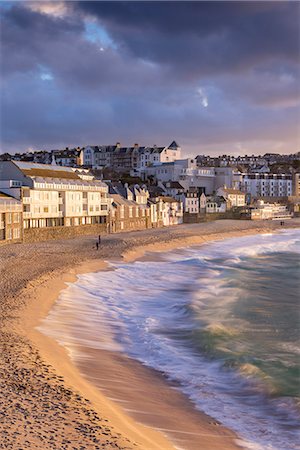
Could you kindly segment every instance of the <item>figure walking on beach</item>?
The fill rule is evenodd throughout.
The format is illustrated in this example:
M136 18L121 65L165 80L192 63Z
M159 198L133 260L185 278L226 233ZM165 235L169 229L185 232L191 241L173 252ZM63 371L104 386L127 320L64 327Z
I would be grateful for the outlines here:
M100 243L96 242L96 250L100 249L99 248L99 244Z
M101 235L99 235L98 238L98 243L100 246L101 242Z

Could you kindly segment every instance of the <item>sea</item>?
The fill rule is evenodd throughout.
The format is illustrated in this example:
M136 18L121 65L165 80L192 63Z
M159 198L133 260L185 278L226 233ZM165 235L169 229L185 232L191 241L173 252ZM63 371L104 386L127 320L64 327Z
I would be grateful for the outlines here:
M76 351L81 345L120 352L162 373L166 379L174 382L196 407L236 432L245 448L267 450L294 450L299 448L300 390L300 233L299 229L292 229L270 234L262 234L228 239L160 254L160 256L148 254L146 259L130 263L110 263L110 270L80 275L77 282L71 284L63 292L41 328L43 332L52 336L69 350L71 355L76 361ZM72 326L58 327L57 315L67 313L71 316L74 311ZM74 327L81 332L73 333Z

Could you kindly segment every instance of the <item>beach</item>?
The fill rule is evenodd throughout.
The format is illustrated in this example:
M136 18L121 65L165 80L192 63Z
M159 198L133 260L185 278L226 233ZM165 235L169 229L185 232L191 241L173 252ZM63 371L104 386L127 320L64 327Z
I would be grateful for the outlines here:
M182 394L169 388L160 375L145 368L119 355L102 352L103 370L98 376L109 380L102 389L82 375L79 367L74 367L65 349L50 338L39 332L36 328L46 316L66 283L75 281L77 274L106 270L106 260L117 260L132 261L143 256L145 251L164 251L230 237L274 231L281 228L278 222L258 222L226 220L215 222L103 236L98 252L95 247L97 236L82 237L71 240L51 241L32 244L18 244L0 248L1 268L1 411L2 417L0 426L1 434L0 448L69 449L127 448L162 449L175 448L163 429L159 432L157 424L142 425L136 414L129 414L109 396L104 393L112 379L135 376L134 384L140 386L148 400L153 390L167 400L165 405L174 405L160 412L167 417L173 408L174 422L184 419L191 428L185 430L191 436L190 449L198 439L203 449L239 449L235 434L207 416L194 413ZM287 227L299 227L300 223L297 218L287 222ZM133 391L129 394L137 404L143 400ZM155 415L155 403L152 407L152 420ZM90 355L97 360L99 356Z

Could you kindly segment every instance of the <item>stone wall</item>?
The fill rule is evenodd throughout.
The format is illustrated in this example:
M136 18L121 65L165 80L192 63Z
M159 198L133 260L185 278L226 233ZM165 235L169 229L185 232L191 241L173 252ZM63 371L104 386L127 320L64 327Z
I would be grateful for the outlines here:
M69 239L77 236L86 235L93 235L97 236L100 234L107 232L107 224L95 224L91 225L70 226L70 227L65 226L59 227L37 228L24 229L24 243L43 241L55 239Z

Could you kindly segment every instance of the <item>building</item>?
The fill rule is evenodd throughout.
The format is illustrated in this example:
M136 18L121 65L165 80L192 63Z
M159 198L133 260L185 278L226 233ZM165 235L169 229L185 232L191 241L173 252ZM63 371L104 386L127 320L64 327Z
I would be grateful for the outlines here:
M292 195L293 189L293 183L291 174L274 174L256 173L251 174L242 174L242 179L240 187L243 192L250 194L252 198L269 197L287 197Z
M172 143L167 147L158 147L155 145L152 147L144 147L140 148L139 154L138 165L137 167L139 172L143 172L146 168L164 163L173 162L181 158L181 148L176 141L172 141Z
M150 215L151 227L155 228L162 227L163 225L163 218L164 204L161 198L159 196L157 197L153 197L148 199L148 205L150 209Z
M110 211L110 228L112 232L144 229L151 227L151 209L148 203L149 193L146 186L133 185L130 188L126 182L124 185L121 183L114 183L108 182L109 192L112 199L112 203Z
M82 152L80 148L75 149L71 149L67 148L64 150L52 150L52 164L69 167L74 167L81 166L83 163Z
M177 181L169 181L164 183L160 182L159 181L158 186L161 187L165 195L176 198L177 199L182 198L182 197L184 193L184 189L182 185Z
M206 197L206 212L207 214L214 213L225 213L227 209L227 204L226 199L222 196L208 196L210 197Z
M14 161L0 162L0 189L4 192L21 201L23 205L23 215L24 237L31 235L29 230L40 229L45 230L44 234L40 234L41 238L55 237L54 228L60 236L64 236L61 228L71 227L75 228L81 225L86 226L86 233L91 225L97 225L96 230L106 230L106 225L108 221L109 207L108 186L104 183L95 179L87 170L65 167ZM70 230L67 235L71 236ZM51 227L52 231L47 233Z
M233 207L241 207L245 206L246 202L245 201L245 193L238 190L224 187L222 187L217 190L217 195L220 196L224 197L227 202L227 209L231 209Z
M259 201L256 208L252 208L250 213L252 220L271 220L269 219L276 220L282 220L289 219L292 217L289 213L286 205L282 205L274 203L275 204L267 203L262 202L264 201Z
M167 147L159 147L155 146L151 147L140 146L136 143L134 146L122 147L119 141L116 145L102 146L88 146L83 149L83 164L85 167L96 168L101 168L106 167L110 168L114 171L124 173L132 173L133 176L142 174L147 167L162 163L175 161L176 159L180 159L181 149L177 143L174 141Z
M179 160L169 163L165 163L152 167L147 168L146 173L146 178L153 177L158 183L179 182L183 189L187 190L191 187L199 188L200 191L208 194L212 193L214 189L215 177L214 168L201 168L197 167L196 159L191 158Z
M182 202L171 197L166 196L162 196L158 199L163 203L162 218L163 226L168 226L177 225L183 223L183 206Z
M293 174L293 196L300 197L300 173L298 172L297 174L297 172Z
M217 191L218 188L225 186L228 188L239 189L242 179L242 175L237 168L227 167L215 167L214 170L215 175L214 186L214 191Z
M23 237L22 214L22 203L14 198L0 191L0 245L6 243L21 242Z
M200 198L199 193L197 188L191 188L185 192L183 198L183 203L184 213L187 214L198 215L200 212Z
M110 210L110 226L109 228L110 232L132 231L137 230L145 229L151 227L150 220L150 209L147 205L147 208L142 207L132 200L128 200L119 194L112 193L110 195L112 199Z

